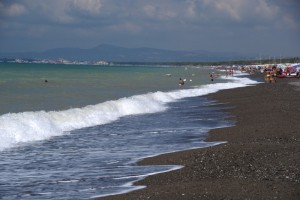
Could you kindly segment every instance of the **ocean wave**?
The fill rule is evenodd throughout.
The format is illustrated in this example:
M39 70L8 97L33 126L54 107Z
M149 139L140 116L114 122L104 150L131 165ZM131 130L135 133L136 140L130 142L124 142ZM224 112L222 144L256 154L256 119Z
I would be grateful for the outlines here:
M167 92L156 92L139 95L108 101L95 105L91 105L81 108L76 108L60 111L53 111L47 112L43 111L14 113L10 113L0 116L0 150L2 150L33 141L46 140L52 137L65 134L72 130L110 123L128 115L134 115L161 112L167 109L167 104L183 98L199 96L205 95L216 92L220 90L242 87L259 83L248 78L236 77L227 78L229 82L225 83L217 83L204 85L191 89L184 89Z

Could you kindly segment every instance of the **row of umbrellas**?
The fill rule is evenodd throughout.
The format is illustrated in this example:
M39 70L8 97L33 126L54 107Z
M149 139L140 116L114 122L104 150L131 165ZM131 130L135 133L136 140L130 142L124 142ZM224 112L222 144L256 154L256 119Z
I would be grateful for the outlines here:
M276 67L279 68L280 68L285 71L289 70L290 73L297 73L295 72L300 71L300 63L296 63L292 64L277 64Z

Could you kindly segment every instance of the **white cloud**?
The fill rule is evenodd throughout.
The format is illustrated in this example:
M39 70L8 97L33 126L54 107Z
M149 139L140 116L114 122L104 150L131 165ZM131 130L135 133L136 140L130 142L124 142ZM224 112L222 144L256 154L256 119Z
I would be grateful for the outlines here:
M53 0L49 1L33 0L24 0L24 4L30 11L30 15L37 17L37 21L40 19L47 23L47 19L48 20L55 23L64 24L72 24L79 23L83 20L80 19L80 13L84 13L87 16L93 16L99 14L103 6L102 1L100 0Z
M186 12L187 17L193 18L197 16L196 5L195 1L193 0L189 0L191 1L187 1L187 5Z
M71 4L78 10L83 11L89 14L95 15L99 14L103 5L101 0L72 0Z
M213 0L215 1L208 0L204 0L202 1L204 5L209 7L213 9L219 13L224 14L228 16L232 19L237 21L241 21L242 20L242 16L243 10L242 8L245 3L245 0Z
M257 14L262 17L266 19L271 19L278 14L279 8L278 6L273 4L274 5L269 4L266 0L258 0L256 5L255 6L255 14Z
M204 42L211 41L216 44L223 41L236 41L248 34L258 38L263 38L263 32L267 39L272 37L274 41L278 40L279 34L283 32L297 34L300 29L298 21L300 15L296 8L300 5L298 0L47 0L0 0L0 33L2 41L8 41L6 38L13 38L11 32L15 33L15 38L27 38L33 42L39 37L48 41L63 37L78 38L93 41L116 41L122 43L136 43L143 42L144 46L166 45L175 46L179 41L188 48L196 48ZM9 41L17 47L15 40ZM36 44L43 46L42 42ZM284 34L280 39L286 37ZM69 44L60 44L67 46Z
M240 22L247 21L271 20L275 18L279 14L280 8L276 3L276 1L262 0L220 0L199 0L210 12L223 19L226 17L234 21ZM208 11L206 15L212 15Z
M24 5L28 10L29 15L28 16L28 23L33 25L36 23L48 24L49 22L52 23L65 24L74 22L75 20L73 17L68 14L68 10L70 7L69 1L63 1L53 0L49 1L29 0L24 0Z

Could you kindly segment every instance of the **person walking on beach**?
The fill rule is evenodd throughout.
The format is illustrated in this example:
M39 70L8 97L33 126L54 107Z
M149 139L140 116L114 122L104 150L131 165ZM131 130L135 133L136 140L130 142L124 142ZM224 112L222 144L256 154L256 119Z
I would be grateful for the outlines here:
M271 75L273 79L274 83L276 83L277 79L277 71L276 67L272 69L274 70L271 71Z
M269 83L271 83L271 76L270 71L266 71L265 77L265 81Z

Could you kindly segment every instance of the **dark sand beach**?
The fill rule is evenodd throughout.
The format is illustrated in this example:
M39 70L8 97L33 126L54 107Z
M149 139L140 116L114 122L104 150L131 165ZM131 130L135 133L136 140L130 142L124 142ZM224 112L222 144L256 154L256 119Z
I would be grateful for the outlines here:
M148 199L230 199L300 199L300 80L294 79L279 79L277 83L265 83L249 87L222 91L208 96L211 99L224 103L230 113L230 118L236 121L235 126L210 131L207 141L227 141L227 143L212 147L173 153L145 159L141 161L139 165L184 165L183 169L151 176L135 183L135 185L146 185L145 189L134 191L130 193L100 198L101 200Z

